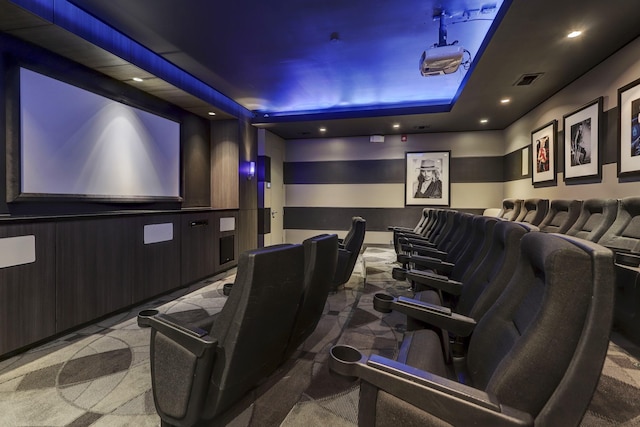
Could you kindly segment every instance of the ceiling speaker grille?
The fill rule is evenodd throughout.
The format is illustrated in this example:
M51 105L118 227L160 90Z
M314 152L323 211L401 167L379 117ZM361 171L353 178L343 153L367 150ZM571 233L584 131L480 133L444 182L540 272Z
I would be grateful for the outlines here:
M514 84L514 86L528 86L532 84L540 78L543 74L544 73L534 73L530 74L522 74Z

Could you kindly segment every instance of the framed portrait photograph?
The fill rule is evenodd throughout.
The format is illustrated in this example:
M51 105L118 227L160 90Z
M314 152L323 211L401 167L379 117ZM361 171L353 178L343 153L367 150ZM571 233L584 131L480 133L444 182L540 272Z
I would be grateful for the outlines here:
M450 206L450 151L430 151L428 152L405 152L406 165L405 174L405 206Z
M556 183L556 174L557 120L554 120L535 130L531 134L532 168L532 184L547 183Z
M563 117L564 139L564 181L569 182L578 178L601 177L601 161L600 157L601 137L601 118L603 97L599 97L585 105Z
M640 126L639 122L640 110L640 79L618 89L618 105L619 109L618 124L619 138L618 157L618 176L621 177L627 176L640 175Z

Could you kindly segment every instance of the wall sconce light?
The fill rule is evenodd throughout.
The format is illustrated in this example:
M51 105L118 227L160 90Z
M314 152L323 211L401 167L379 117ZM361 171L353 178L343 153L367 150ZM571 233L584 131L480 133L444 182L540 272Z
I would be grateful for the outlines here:
M249 169L247 178L248 180L252 180L255 175L256 169L256 164L254 161L250 161L249 164Z

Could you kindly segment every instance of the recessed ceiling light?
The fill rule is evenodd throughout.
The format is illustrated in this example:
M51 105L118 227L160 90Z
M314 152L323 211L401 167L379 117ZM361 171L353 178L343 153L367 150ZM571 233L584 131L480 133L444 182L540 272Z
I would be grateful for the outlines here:
M396 124L398 123L394 124L393 123L393 128L398 129L400 126L400 124Z
M582 31L580 31L576 30L571 32L566 36L569 38L575 38L581 35L582 33Z
M322 127L318 129L320 130L318 131L322 132L326 132L327 129L324 127Z
M143 79L138 77L133 77L132 80L136 82L143 82Z
M509 98L504 98L500 100L500 103L503 104L507 104L512 100Z
M489 120L485 118L481 119L480 118L480 123L483 124L489 123L488 122Z
M207 113L209 114L207 115L211 116L215 116L216 114L216 113L211 111Z

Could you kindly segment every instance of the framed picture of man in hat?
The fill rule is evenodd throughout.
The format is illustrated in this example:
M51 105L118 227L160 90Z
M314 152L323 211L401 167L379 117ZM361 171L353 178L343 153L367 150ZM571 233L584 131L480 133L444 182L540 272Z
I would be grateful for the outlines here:
M435 206L450 206L450 151L431 151L427 152L405 152L406 163L405 178L405 205L418 206L418 205Z

